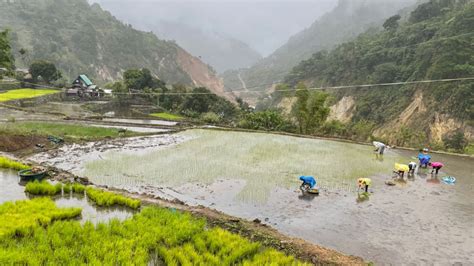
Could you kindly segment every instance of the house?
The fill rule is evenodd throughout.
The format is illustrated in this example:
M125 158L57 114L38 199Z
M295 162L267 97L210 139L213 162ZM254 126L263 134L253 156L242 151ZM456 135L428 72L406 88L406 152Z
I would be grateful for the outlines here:
M83 75L80 75L74 80L72 84L73 84L72 88L82 89L86 89L90 86L92 86L94 85L92 82L86 75L82 74Z
M75 96L92 98L93 97L100 97L102 93L103 94L99 87L92 82L85 74L82 74L77 77L72 83L72 87L67 90L66 93L67 96Z

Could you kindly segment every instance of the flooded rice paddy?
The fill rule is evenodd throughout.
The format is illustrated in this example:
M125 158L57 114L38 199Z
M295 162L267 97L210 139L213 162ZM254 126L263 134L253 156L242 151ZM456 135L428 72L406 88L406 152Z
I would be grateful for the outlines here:
M388 187L384 182L391 179L394 162L408 163L417 152L390 150L381 158L373 154L373 147L332 141L299 138L267 134L192 130L173 135L146 137L118 143L105 142L92 144L88 146L67 146L53 154L39 154L31 159L45 162L90 178L92 182L168 198L177 198L189 204L200 204L237 216L250 219L257 218L285 233L381 264L473 264L474 237L473 158L432 154L434 160L444 162L445 166L437 177L433 177L423 168L412 178ZM303 196L298 188L300 175L315 175L322 190L321 195L316 197ZM356 181L357 177L372 177L372 193L368 201L357 202ZM453 175L458 179L455 185L445 185L440 180L444 175Z
M58 207L77 207L82 208L81 219L80 217L81 222L90 221L95 224L101 222L105 222L111 219L115 219L124 220L131 217L134 213L132 210L120 207L100 207L96 206L83 195L74 194L72 193L63 194L59 196L54 196L53 199ZM23 183L21 183L16 171L0 169L0 204L1 204L7 201L12 201L23 200L33 198L29 196L24 192L25 188Z

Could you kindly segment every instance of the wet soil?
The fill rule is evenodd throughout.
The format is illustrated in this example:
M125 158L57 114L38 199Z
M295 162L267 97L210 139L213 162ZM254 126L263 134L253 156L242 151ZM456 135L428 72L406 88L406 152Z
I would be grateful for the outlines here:
M32 135L5 135L1 134L0 137L0 151L6 152L25 153L30 153L28 152L37 149L36 144L40 144L46 146L44 147L50 146L48 142L45 137L36 136Z

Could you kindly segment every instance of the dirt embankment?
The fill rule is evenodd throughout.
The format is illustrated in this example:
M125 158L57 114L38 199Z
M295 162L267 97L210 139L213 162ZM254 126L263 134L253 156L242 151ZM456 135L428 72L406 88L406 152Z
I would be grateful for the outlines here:
M45 138L38 136L30 135L32 136L24 135L12 135L2 134L0 137L0 151L7 152L11 152L17 154L25 154L29 153L36 148L36 144L44 145L45 147L49 144L45 142Z

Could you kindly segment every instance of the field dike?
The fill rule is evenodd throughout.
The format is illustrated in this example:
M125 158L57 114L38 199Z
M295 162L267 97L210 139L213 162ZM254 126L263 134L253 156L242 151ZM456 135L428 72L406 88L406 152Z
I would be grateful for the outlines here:
M133 193L123 190L115 189L105 186L97 186L107 190L134 199L139 199L144 207L149 206L156 206L175 209L191 214L195 217L205 219L209 225L227 230L240 235L252 241L258 241L263 245L280 251L293 256L298 259L317 265L366 265L363 259L359 257L346 255L331 249L312 244L302 239L289 237L281 233L269 226L257 220L251 221L231 216L210 208L202 206L189 206L178 200L169 200L141 193ZM88 178L75 175L55 167L49 166L48 170L51 180L62 182L75 182L87 185L95 185ZM32 161L24 161L24 163L32 163Z

